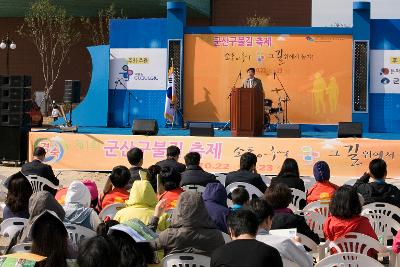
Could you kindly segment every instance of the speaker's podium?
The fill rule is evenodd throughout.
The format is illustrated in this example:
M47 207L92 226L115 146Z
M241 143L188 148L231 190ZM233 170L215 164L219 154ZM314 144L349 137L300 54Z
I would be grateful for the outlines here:
M264 108L264 94L263 90L252 88L233 88L231 92L231 113L230 115L232 136L238 136L247 137L262 136L263 132Z

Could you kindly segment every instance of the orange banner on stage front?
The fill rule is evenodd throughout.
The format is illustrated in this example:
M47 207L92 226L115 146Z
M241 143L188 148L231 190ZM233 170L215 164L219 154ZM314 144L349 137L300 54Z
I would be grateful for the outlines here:
M236 87L240 87L247 77L246 70L251 67L256 68L256 77L261 79L266 98L273 100L273 108L278 108L278 102L285 108L282 101L285 97L284 91L272 92L272 90L285 88L290 98L288 109L288 118L291 123L306 123L335 124L341 121L352 121L352 49L353 41L351 35L308 35L244 34L186 34L184 40L184 121L207 121L220 122L229 120L229 94L240 72L242 77L236 82ZM277 120L275 116L271 116L273 122ZM282 117L282 113L278 113L277 117Z
M56 169L65 170L110 171L114 166L121 165L129 166L126 156L127 151L133 147L140 147L144 152L144 167L148 167L166 157L166 148L170 145L175 145L181 148L182 152L181 162L184 154L190 151L198 151L202 156L202 167L208 171L224 173L239 169L239 158L245 152L249 151L255 153L258 158L258 172L262 174L274 174L278 173L285 158L290 157L297 160L302 175L312 175L312 167L315 162L321 160L327 161L331 167L331 176L358 177L368 169L368 163L374 158L383 158L388 164L388 173L390 177L400 176L400 165L396 161L400 151L400 141L392 140L356 139L351 138L343 139L325 139L307 138L295 139L273 138L221 137L159 136L141 136L90 134L49 133L37 132L30 132L29 137L29 144L30 152L37 146L42 146L47 150L46 161Z

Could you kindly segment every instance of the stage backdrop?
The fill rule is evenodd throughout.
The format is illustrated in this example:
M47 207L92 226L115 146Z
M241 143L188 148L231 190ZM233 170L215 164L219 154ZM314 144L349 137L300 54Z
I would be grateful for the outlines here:
M273 100L273 104L276 108L279 97L284 98L283 90L276 94L270 90L285 88L291 100L288 107L289 121L293 123L311 123L334 124L340 121L351 121L352 105L352 37L348 35L276 35L254 34L186 34L184 50L184 114L185 120L194 121L229 121L229 93L240 71L242 79L237 82L238 88L247 77L246 70L250 67L256 68L256 76L262 80L266 98Z
M258 158L258 172L262 174L277 174L284 160L288 157L295 158L298 162L302 175L312 175L312 167L315 162L321 160L327 161L331 167L331 176L358 177L368 170L368 165L372 158L383 158L388 164L388 173L390 178L400 176L400 166L396 161L400 151L400 141L396 141L365 139L315 139L311 138L293 139L276 138L202 137L181 136L177 137L165 136L133 136L123 135L81 134L30 132L29 139L30 156L34 147L41 146L47 150L46 163L51 164L56 169L68 170L109 171L116 165L129 165L126 158L127 151L133 147L138 147L144 150L144 157L145 167L152 165L166 157L166 148L170 145L176 145L181 148L183 156L190 151L198 151L202 156L202 167L208 171L225 173L239 168L239 158L245 152L249 151L255 153Z

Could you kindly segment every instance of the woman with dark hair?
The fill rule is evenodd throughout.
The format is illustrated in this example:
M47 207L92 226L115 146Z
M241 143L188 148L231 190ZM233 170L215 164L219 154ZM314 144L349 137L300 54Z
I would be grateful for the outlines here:
M165 209L168 210L176 208L176 204L180 195L180 194L185 191L180 187L181 177L181 173L180 173L175 169L167 166L162 168L160 174L160 179L165 191L161 194L159 195L158 200L166 199L166 205Z
M31 228L32 244L31 252L38 255L46 257L46 260L35 265L39 267L54 267L52 266L62 267L67 266L66 260L68 257L68 234L64 225L54 212L49 211L45 211L35 218Z
M283 229L296 228L298 233L300 233L310 238L318 244L319 242L319 238L317 234L312 231L305 221L304 217L294 214L292 210L288 208L293 198L292 193L288 186L284 184L279 183L271 186L266 190L264 197L274 210L274 216L272 222L271 230L278 229Z
M3 220L10 218L16 217L25 218L29 219L29 199L33 193L32 188L29 182L24 175L20 171L10 177L8 180L7 187L8 190L7 195L5 202L6 205L3 211Z
M82 242L79 248L79 254L77 260L79 267L100 267L119 266L120 257L120 253L117 248L108 236L96 236Z
M297 163L295 159L289 158L287 158L283 163L280 171L277 177L272 178L271 183L271 185L275 184L280 183L286 184L289 188L294 188L303 191L305 191L304 181L300 178L299 168Z
M319 161L314 164L313 168L313 172L316 182L307 192L307 203L314 202L320 200L327 200L331 199L334 193L338 186L334 184L329 181L330 177L330 169L328 163L324 161Z
M347 185L345 185L338 188L331 199L329 207L331 215L326 220L323 226L324 234L327 240L333 241L341 237L350 232L355 232L367 235L377 240L377 237L367 218L360 215L362 210L362 206L359 199L359 195L354 187Z
M114 265L112 266L125 267L146 267L146 257L139 246L132 237L128 234L122 231L118 230L114 230L111 228L112 231L109 233L109 237L112 242L116 247L119 252L120 264L118 265ZM150 249L149 254L150 259L154 255ZM119 225L118 224L119 228L124 227L123 225Z

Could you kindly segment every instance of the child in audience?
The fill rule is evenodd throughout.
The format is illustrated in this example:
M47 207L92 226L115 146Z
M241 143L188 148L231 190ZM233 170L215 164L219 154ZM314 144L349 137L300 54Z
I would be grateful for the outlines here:
M166 210L174 209L176 206L177 201L180 195L184 191L180 186L181 177L181 173L178 172L177 169L167 166L161 169L160 175L160 179L163 186L165 190L160 196L159 194L158 200L166 199Z
M136 218L142 221L143 223L148 224L154 213L157 202L156 195L149 181L145 180L138 180L140 181L135 181L132 187L129 198L126 202L127 207L122 209L117 212L113 219L121 223ZM158 226L158 230L164 230L166 227L166 221L167 215L160 217L160 223Z
M82 242L79 247L79 252L78 256L77 261L79 267L102 267L119 266L120 256L120 252L115 245L108 236L96 236Z
M114 167L104 188L103 194L100 198L98 206L98 211L100 211L106 207L111 204L118 203L124 203L129 197L129 193L126 189L127 184L129 183L131 177L130 172L128 168L124 166L118 166Z
M6 186L8 190L5 202L6 206L4 207L3 214L3 220L10 218L16 217L25 218L29 218L29 199L33 193L32 188L29 182L25 176L20 172L19 172L8 178Z
M64 222L72 224L76 224L85 227L96 230L100 222L100 220L97 214L90 206L91 201L91 197L90 193L88 189L82 182L78 181L73 181L69 187L66 195L64 208L65 212L65 217Z
M333 194L338 187L338 186L334 184L329 181L330 177L330 169L328 164L324 161L319 161L314 164L313 172L316 182L307 192L307 204L320 200L328 200L332 198Z
M231 207L232 211L235 211L242 208L243 206L247 206L249 202L250 198L248 191L244 188L243 187L239 187L233 190L231 195L233 206Z
M208 214L206 207L200 193L192 192L183 192L180 197L176 207L172 213L171 225L164 231L160 233L158 239L151 243L154 250L158 250L163 249L165 255L176 253L195 253L210 256L214 250L225 243L221 231L217 229L214 223Z
M241 209L231 213L228 217L228 228L233 241L230 242L216 249L212 254L210 266L213 267L223 267L227 266L232 267L241 267L245 266L258 267L264 267L268 266L275 267L281 267L283 266L281 257L277 249L270 246L255 239L259 225L256 216L252 211L245 209Z
M92 180L85 180L81 182L88 188L88 189L91 195L91 202L90 207L94 209L96 209L96 208L98 204L98 191L96 183ZM58 190L55 196L55 199L62 205L66 204L65 203L65 197L67 193L68 189L68 187L65 187Z
M256 238L257 240L262 242L275 248L278 250L282 258L288 261L296 263L299 267L313 267L312 257L308 255L304 248L301 244L294 241L288 238L275 235L268 234L272 224L272 219L274 215L274 209L270 206L266 200L260 198L256 198L251 200L249 205L251 210L256 214L258 220L259 226Z
M319 245L319 236L310 229L305 220L302 216L294 214L292 210L288 207L292 200L293 196L291 190L285 184L277 183L279 184L271 185L266 191L264 197L269 204L273 207L274 211L274 215L272 221L271 229L285 229L296 228L298 233L302 234L310 238Z
M350 232L355 232L367 235L377 240L378 238L369 222L368 218L361 216L362 207L356 189L349 185L345 185L338 188L334 194L329 206L330 214L323 225L323 229L325 237L328 240L334 241L339 238ZM372 251L367 254L374 257L375 253Z
M71 259L76 258L76 255L68 255L68 234L64 225L58 216L53 212L47 210L34 218L30 231L32 238L32 243L31 252L42 256L47 257L45 261L37 263L35 266L42 267L67 267L66 259L70 258Z

